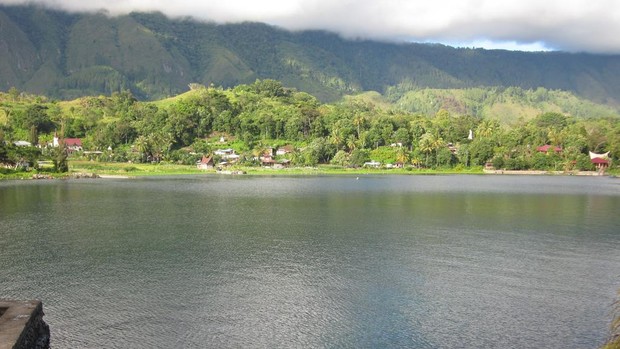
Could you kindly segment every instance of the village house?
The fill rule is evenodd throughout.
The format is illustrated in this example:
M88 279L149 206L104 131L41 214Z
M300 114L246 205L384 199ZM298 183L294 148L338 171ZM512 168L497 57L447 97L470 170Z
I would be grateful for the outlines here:
M273 159L272 155L268 153L263 154L265 155L259 157L260 162L262 166L270 167L274 165L276 163L275 159Z
M273 165L273 168L280 169L284 168L289 167L290 163L290 160L286 159L281 159L283 160L276 161L278 162Z
M197 168L203 170L209 170L214 169L214 166L213 157L211 156L208 157L203 155L201 160L197 162Z
M32 144L30 142L21 140L19 141L14 142L14 145L19 147L23 147L32 146Z
M373 160L369 161L371 162L366 162L362 165L365 167L379 168L381 165L381 163Z
M598 172L604 172L609 166L609 160L601 158L594 158L590 161L595 165Z
M67 138L64 140L65 146L69 152L80 151L84 150L83 149L81 139L77 138Z
M235 153L234 149L219 149L215 151L214 150L214 155L220 156L222 159L227 160L231 162L233 162L237 161L240 157L239 155Z
M80 138L65 138L64 140L64 144L66 148L70 153L76 151L82 151L83 149L82 142ZM52 145L54 147L58 147L60 144L60 140L56 133L55 133L53 138Z
M609 152L601 154L593 153L594 152L589 152L590 160L591 158L591 163L594 164L597 170L600 174L602 174L606 171L610 164L609 156Z
M290 165L290 160L286 159L283 159L277 160L269 153L271 152L265 152L261 157L260 155L259 160L262 166L267 167L271 167L275 169L279 169L287 167Z
M537 151L542 153L546 153L551 149L553 148L553 151L557 153L558 153L562 152L562 148L557 146L555 147L551 145L543 145L545 146L540 146L536 148Z
M294 152L294 148L293 145L287 145L277 149L276 154L278 156L283 156Z

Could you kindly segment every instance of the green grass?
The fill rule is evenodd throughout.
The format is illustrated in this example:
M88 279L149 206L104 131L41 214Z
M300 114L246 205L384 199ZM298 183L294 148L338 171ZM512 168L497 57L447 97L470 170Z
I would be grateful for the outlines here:
M70 172L75 173L93 173L103 175L141 176L158 175L200 174L202 172L192 165L183 165L163 163L157 164L116 163L111 163L84 161L69 161Z
M458 169L414 169L410 168L402 169L380 169L358 168L345 168L337 166L327 165L320 165L316 167L294 167L279 169L261 167L241 166L235 166L226 169L232 171L242 171L249 175L313 175L322 174L345 175L384 174L419 175L438 174L482 174L482 168ZM155 164L117 163L109 163L85 161L70 161L70 171L73 173L93 173L105 175L140 176L208 174L215 174L216 170L210 170L206 171L197 169L194 165L182 165L165 163Z
M51 168L42 168L38 171L17 172L4 169L0 170L0 179L30 179L34 174L39 173L51 176L55 178L65 178L77 173L134 177L143 176L197 175L216 174L216 170L199 170L193 165L185 165L165 163L153 164L123 163L83 161L72 160L69 164L70 172L64 174L51 172ZM225 169L231 171L243 171L246 175L261 176L273 176L282 175L286 176L327 175L429 175L483 174L483 167L461 168L463 167L449 168L427 169L406 168L402 169L395 168L391 169L381 168L377 169L371 168L348 168L331 165L321 165L314 167L293 167L280 169L246 166L235 166ZM614 169L607 172L607 175L620 176L620 170Z

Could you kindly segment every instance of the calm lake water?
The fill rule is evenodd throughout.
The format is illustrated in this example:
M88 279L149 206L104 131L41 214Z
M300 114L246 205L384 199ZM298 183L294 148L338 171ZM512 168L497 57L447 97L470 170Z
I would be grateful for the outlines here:
M612 302L620 285L620 184L619 178L480 176L391 176L260 177L226 177L208 176L114 180L0 181L0 298L43 300L54 348L571 348L597 348L607 337Z

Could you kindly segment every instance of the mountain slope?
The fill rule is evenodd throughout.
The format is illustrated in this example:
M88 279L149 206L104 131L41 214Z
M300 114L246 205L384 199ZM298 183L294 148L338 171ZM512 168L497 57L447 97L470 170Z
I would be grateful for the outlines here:
M139 98L154 99L185 91L191 82L229 86L266 78L278 79L285 84L313 94L325 101L334 100L345 94L368 90L383 92L389 87L404 83L419 88L453 89L483 87L514 86L526 89L544 88L570 91L589 100L619 108L620 99L620 56L559 53L532 53L476 49L457 49L441 45L417 44L398 44L345 40L334 34L316 31L290 32L262 24L250 23L219 25L184 19L172 20L158 13L134 13L124 16L110 17L105 14L69 14L33 6L0 6L0 90L6 90L11 87L61 98L73 98L81 95L106 93L128 87Z

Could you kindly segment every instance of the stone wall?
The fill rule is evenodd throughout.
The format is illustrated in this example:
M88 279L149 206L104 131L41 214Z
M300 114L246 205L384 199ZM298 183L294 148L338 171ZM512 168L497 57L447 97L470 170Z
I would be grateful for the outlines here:
M0 349L45 349L49 348L50 340L50 333L48 325L43 320L44 315L41 301L18 301L0 300Z

